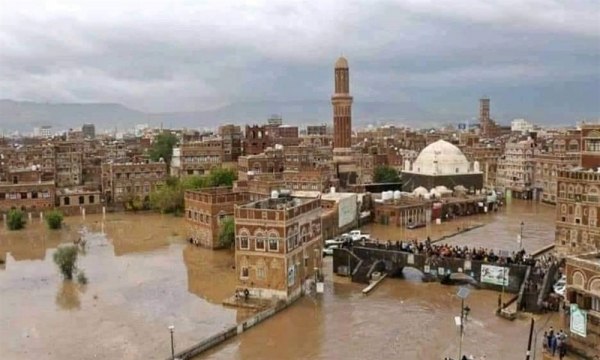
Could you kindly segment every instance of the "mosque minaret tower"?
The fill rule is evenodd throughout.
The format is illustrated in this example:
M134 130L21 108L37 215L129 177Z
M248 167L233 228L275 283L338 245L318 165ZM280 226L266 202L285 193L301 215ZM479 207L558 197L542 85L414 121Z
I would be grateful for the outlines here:
M348 62L344 57L340 57L335 64L335 86L334 93L332 97L334 137L333 140L334 148L351 148L351 143L352 121L351 110L353 99L350 95L349 82L349 71Z

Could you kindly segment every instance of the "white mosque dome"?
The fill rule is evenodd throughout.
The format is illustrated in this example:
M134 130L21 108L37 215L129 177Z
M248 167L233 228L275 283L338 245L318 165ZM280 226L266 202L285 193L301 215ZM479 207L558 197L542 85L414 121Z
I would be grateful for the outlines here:
M463 174L470 172L470 165L467 159L460 149L454 145L444 140L440 139L424 148L420 153L413 164L413 172L422 174L433 175L440 175Z

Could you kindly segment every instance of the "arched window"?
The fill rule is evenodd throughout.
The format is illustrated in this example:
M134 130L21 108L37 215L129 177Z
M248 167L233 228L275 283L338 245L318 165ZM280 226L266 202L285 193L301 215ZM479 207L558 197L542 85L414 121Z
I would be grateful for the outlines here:
M265 239L264 232L261 230L259 229L255 231L255 242L256 250L265 250Z
M278 252L279 250L279 235L275 230L271 230L268 235L268 241L269 251L274 252Z
M240 249L244 250L248 250L249 248L249 233L247 229L244 229L240 230L239 240L240 242Z

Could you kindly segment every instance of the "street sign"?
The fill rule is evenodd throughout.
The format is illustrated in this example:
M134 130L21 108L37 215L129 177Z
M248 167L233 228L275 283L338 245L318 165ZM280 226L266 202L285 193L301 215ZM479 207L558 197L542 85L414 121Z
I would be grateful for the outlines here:
M469 289L465 287L460 287L457 293L457 295L458 297L464 300L465 299L469 296L470 292L470 290Z

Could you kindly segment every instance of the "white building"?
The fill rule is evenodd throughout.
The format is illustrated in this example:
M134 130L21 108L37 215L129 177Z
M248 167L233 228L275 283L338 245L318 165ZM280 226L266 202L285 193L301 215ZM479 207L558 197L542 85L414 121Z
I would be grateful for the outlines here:
M52 127L48 125L44 125L46 126L34 127L33 136L35 137L39 137L48 138L52 137Z
M521 132L519 133L525 134L533 131L534 129L534 125L524 119L513 119L511 123L511 131L514 132Z

